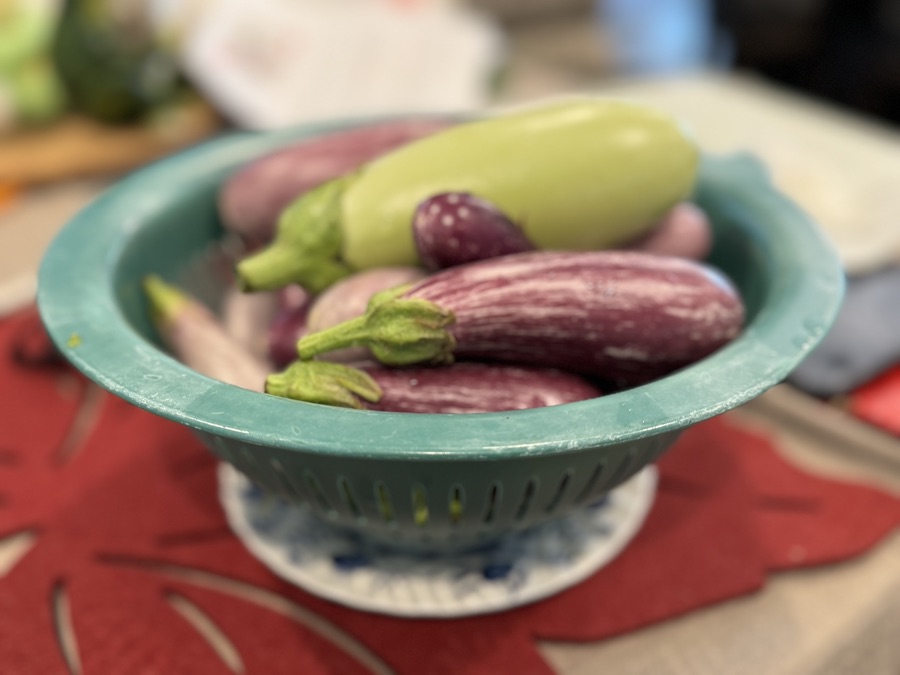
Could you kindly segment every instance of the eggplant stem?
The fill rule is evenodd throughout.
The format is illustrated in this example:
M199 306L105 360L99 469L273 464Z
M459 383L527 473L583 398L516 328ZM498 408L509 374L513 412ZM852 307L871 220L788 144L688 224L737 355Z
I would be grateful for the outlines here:
M366 320L368 315L363 315L343 322L332 327L306 335L297 342L297 353L301 360L308 361L321 354L349 347L364 346L369 344L371 337L371 332Z
M174 286L164 281L158 275L148 275L143 280L143 288L150 304L150 312L153 323L159 325L173 321L191 301L184 293Z
M434 363L448 363L452 361L456 341L448 328L456 321L453 313L431 302L416 298L394 298L371 304L365 314L324 330L304 336L297 342L297 351L301 360L307 361L321 354L347 347L362 346L368 347L377 360L385 365L398 366L427 362Z
M266 381L266 393L278 396L306 402L358 409L364 408L362 401L378 402L382 395L382 390L375 380L367 373L361 370L347 365L323 361L297 362L292 364L282 372L269 375Z
M247 257L237 265L236 272L240 286L244 291L275 290L295 281L312 293L318 293L352 272L351 268L341 261L341 198L348 183L355 177L351 174L325 183L302 195L284 209L279 217L275 238L266 248Z
M278 289L293 283L298 283L310 292L317 293L343 278L351 274L351 269L339 261L304 255L284 244L274 243L271 246L239 262L236 268L237 280L240 289L245 292L253 292Z

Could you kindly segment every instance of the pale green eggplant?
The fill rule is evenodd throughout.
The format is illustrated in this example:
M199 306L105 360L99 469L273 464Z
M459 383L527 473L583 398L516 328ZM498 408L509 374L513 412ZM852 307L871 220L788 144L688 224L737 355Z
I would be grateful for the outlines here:
M601 98L577 98L540 105L454 126L393 151L299 198L282 213L274 241L265 249L239 263L238 275L246 291L274 288L295 281L316 292L350 271L379 266L418 264L411 223L416 207L429 196L448 191L468 192L489 200L516 222L539 249L592 250L613 247L647 232L671 207L688 196L693 187L699 159L699 148L676 120L654 108L635 103Z

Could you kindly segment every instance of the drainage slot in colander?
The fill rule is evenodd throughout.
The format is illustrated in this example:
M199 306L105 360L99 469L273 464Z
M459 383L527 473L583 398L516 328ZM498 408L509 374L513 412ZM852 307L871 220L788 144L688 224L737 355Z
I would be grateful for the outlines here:
M253 452L246 448L241 448L238 453L235 454L235 458L241 469L248 475L252 477L256 477L258 467L256 458Z
M266 490L274 490L276 486L274 485L258 462L254 453L250 450L246 448L241 448L235 455L235 465L258 486Z
M522 520L526 515L529 509L536 490L536 479L531 478L526 485L523 496L515 515L515 520Z
M279 484L287 490L287 494L296 502L310 504L312 501L299 475L291 475L285 468L278 459L272 459L270 465Z
M271 459L270 464L273 474L282 493L287 495L295 499L300 499L305 501L305 496L297 490L295 486L291 483L283 466L278 459Z
M635 461L635 456L630 451L618 466L607 484L607 489L613 489L628 475Z
M491 523L495 517L496 511L499 506L500 499L502 494L500 484L495 481L488 492L485 513L483 520L484 523Z
M557 508L565 493L571 480L572 470L568 469L563 475L561 480L553 497L545 509L546 513L552 513Z
M375 485L375 496L378 507L383 520L387 523L391 524L395 523L395 517L390 495L388 490L382 482Z
M347 508L353 517L358 520L364 520L358 503L354 496L351 488L349 482L346 477L341 476L338 480L338 492Z
M224 440L219 437L213 437L212 441L214 450L219 457L223 460L230 463L235 464L235 457Z
M588 480L575 501L579 504L588 499L593 492L598 482L605 470L605 463L600 463L595 467Z
M429 511L427 501L427 496L424 487L420 485L416 485L413 489L411 495L413 515L414 523L419 526L425 525L429 518Z
M307 469L304 473L304 477L311 494L319 508L323 511L330 517L335 517L337 514L329 502L317 478Z
M449 498L449 504L448 508L451 524L458 524L464 512L464 492L462 486L457 484L451 487Z

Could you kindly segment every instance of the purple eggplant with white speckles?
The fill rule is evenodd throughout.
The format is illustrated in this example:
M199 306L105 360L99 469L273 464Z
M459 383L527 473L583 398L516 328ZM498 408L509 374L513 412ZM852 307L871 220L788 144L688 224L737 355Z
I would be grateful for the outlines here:
M602 392L582 377L553 369L478 363L458 363L445 367L417 367L397 369L374 364L361 364L354 366L323 361L297 361L283 372L270 375L266 383L267 393L303 401L352 408L405 413L446 413L457 414L507 411L552 406L599 397Z
M417 252L424 266L433 271L467 263L536 249L521 228L491 202L469 193L451 192L436 195L422 202L416 210L413 220L413 233Z
M449 192L435 195L424 201L416 209L412 225L417 254L425 267L433 271L490 258L536 250L536 246L529 240L520 226L494 204L476 195L462 192ZM706 215L696 206L687 201L675 206L649 231L621 248L699 260L708 255L712 242L712 230Z
M297 346L300 358L306 360L339 348L364 344L382 364L446 363L456 359L489 360L558 368L602 378L624 387L644 383L690 364L717 350L739 334L744 320L744 304L732 284L717 270L698 262L631 251L561 252L540 251L509 255L450 268L434 274L406 290L376 295L364 316L300 339Z

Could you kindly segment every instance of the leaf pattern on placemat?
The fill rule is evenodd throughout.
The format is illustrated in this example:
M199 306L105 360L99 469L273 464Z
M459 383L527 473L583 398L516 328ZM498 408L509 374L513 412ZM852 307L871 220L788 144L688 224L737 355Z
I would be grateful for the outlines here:
M5 673L67 675L285 673L552 673L533 645L536 638L573 641L600 640L761 588L769 570L836 561L866 550L900 523L900 500L872 489L813 477L785 463L768 440L718 419L694 427L660 462L661 483L654 507L640 534L618 558L585 582L548 600L507 612L455 620L412 620L372 615L332 604L281 581L250 555L228 529L217 499L215 460L187 429L149 414L99 390L59 361L33 330L36 314L26 311L0 322L0 381L0 533L7 551L17 545L19 552L0 581L0 659ZM13 357L22 351L36 358Z

